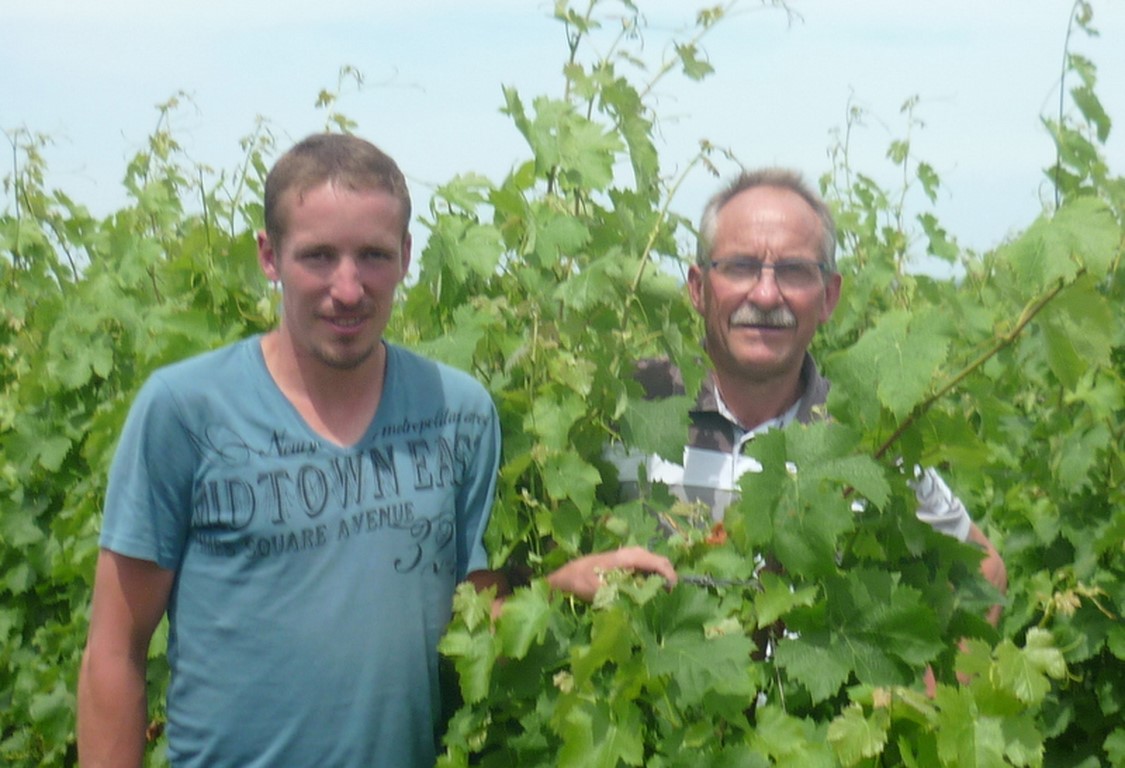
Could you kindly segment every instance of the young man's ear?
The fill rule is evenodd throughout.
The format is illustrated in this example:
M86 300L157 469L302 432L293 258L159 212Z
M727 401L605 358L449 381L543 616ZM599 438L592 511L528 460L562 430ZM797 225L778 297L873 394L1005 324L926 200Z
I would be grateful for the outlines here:
M277 263L278 257L276 252L266 232L263 230L258 232L257 237L258 261L261 269L269 281L276 282L280 280Z
M404 276L408 273L412 258L412 236L408 231L403 237L401 249L401 271Z

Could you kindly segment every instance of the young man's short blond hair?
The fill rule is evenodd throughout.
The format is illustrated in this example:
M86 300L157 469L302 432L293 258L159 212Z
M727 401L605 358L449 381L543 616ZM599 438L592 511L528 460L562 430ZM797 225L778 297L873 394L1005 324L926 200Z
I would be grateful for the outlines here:
M356 136L345 134L322 133L309 136L297 144L280 157L267 176L264 193L264 226L269 239L277 246L285 236L286 224L281 200L289 191L301 195L328 182L353 191L379 190L390 193L401 205L404 240L408 231L411 214L411 202L405 177L393 159L373 144Z

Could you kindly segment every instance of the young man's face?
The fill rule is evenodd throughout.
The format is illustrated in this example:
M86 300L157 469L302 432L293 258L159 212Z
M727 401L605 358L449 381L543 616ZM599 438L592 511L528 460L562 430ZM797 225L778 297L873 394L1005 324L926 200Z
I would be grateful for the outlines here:
M327 183L303 192L289 191L280 198L285 228L280 244L271 243L267 235L259 235L259 261L267 277L281 284L284 297L280 332L298 357L307 358L335 370L352 370L371 359L380 344L392 310L395 290L409 269L411 241L405 230L401 205L390 193L378 190L355 191Z
M800 287L780 286L773 270L764 268L755 282L725 275L718 269L693 266L689 272L689 289L692 302L705 320L707 349L717 372L724 378L764 383L799 371L805 353L819 325L828 320L838 300L841 280L838 274L818 274L811 284ZM718 211L711 256L714 261L754 258L771 265L785 259L819 263L822 225L812 208L797 193L778 187L754 187L738 194Z

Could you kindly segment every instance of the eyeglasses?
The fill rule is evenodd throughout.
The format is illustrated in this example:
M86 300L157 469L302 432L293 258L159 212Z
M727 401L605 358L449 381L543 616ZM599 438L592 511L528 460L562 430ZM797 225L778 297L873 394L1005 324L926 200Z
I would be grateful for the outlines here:
M782 291L789 290L799 291L822 285L822 275L828 271L827 265L817 261L798 259L786 259L771 263L755 258L737 258L710 261L710 268L718 273L726 280L746 288L750 288L758 283L764 269L772 270L776 284Z

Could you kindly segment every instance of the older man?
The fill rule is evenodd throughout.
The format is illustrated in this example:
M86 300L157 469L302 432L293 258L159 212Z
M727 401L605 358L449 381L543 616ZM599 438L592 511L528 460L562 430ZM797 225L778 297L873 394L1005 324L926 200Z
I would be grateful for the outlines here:
M700 224L697 262L688 271L689 298L705 322L705 349L711 368L693 409L682 464L611 448L609 457L617 464L625 496L643 493L637 481L639 465L644 463L646 481L662 483L682 500L705 503L718 522L737 493L739 476L761 468L741 451L746 443L765 430L822 418L829 387L807 350L819 326L829 320L840 298L842 280L835 263L836 229L832 214L819 195L791 170L765 169L741 174L707 203ZM1006 571L1000 555L936 471L918 470L914 486L918 500L917 515L940 531L983 547L982 574L1001 591L1006 588ZM645 571L666 572L667 562L643 550L631 549L582 557L552 575L553 584L579 594L591 594L597 587L596 571L609 567L629 567ZM666 360L644 361L637 373L650 398L685 394L680 373ZM998 606L989 614L992 621L998 620Z

